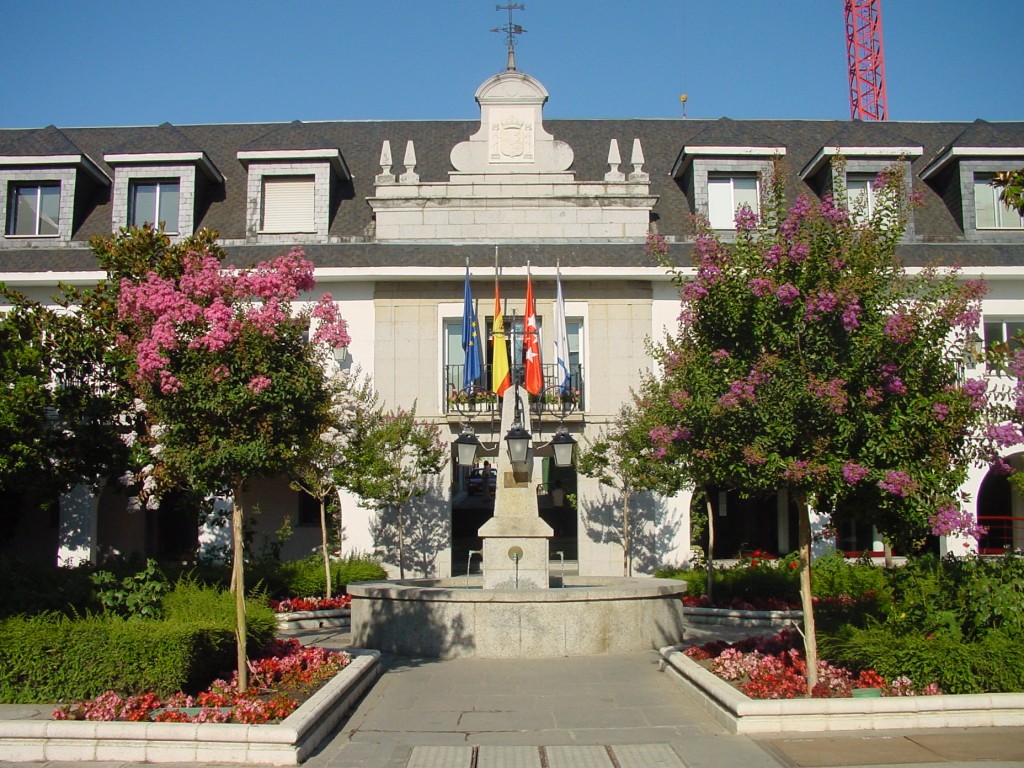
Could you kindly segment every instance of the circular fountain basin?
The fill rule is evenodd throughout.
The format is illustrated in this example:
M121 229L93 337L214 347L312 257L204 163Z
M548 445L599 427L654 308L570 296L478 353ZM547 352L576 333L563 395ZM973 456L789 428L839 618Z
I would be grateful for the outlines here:
M685 582L667 578L567 577L552 589L481 589L479 578L422 579L350 583L352 641L355 648L369 648L406 656L434 658L476 657L495 658L535 658L605 654L663 647L681 642L684 629L683 598Z

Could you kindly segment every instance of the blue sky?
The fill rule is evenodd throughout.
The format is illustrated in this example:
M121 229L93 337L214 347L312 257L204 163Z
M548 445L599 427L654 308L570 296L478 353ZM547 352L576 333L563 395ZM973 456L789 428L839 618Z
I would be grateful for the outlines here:
M0 100L0 127L180 124L304 120L414 119L475 119L479 114L472 96L478 84L505 67L504 36L488 31L508 21L491 0L36 0L6 4L2 35L6 75ZM679 94L688 94L688 117L848 119L849 113L842 0L523 0L526 8L514 17L526 30L517 47L517 68L538 78L551 94L544 115L553 118L680 118ZM882 0L890 118L894 120L1023 120L1024 104L1019 65L1024 59L1024 0Z

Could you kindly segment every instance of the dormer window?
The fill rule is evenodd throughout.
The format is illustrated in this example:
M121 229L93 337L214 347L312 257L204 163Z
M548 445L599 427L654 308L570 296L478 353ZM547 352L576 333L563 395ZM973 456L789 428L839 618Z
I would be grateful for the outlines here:
M251 242L281 243L292 242L322 243L328 239L332 209L340 184L351 184L352 177L339 148L315 126L295 122L280 127L244 147L236 155L247 171L247 204L246 238Z
M10 187L6 234L15 237L57 237L59 233L60 195L60 182L41 182L39 183L12 183Z
M162 227L169 234L177 234L179 230L179 213L180 181L176 180L144 181L135 181L130 184L129 197L129 221L132 226L140 227L147 223Z
M1000 190L990 184L995 174L974 174L974 204L977 229L1024 229L1024 220L1019 211L1005 204L1000 198Z
M261 233L315 233L317 229L315 219L315 176L263 176L261 229Z
M747 206L754 214L760 214L760 177L770 172L774 159L786 156L786 147L761 132L741 123L723 118L700 132L682 147L671 173L682 185L690 201L693 213L705 216L711 227L728 237L736 228L736 216L739 209Z
M113 196L112 225L115 230L125 226L141 227L145 224L161 227L167 235L185 237L194 233L201 210L200 201L209 185L223 185L224 178L203 151L190 149L186 151L164 152L140 152L108 154L103 158L115 171ZM174 131L169 127L160 127L160 131Z
M708 216L712 229L734 229L736 212L742 207L749 207L755 214L759 213L759 187L757 174L735 174L709 173L707 180L708 204Z

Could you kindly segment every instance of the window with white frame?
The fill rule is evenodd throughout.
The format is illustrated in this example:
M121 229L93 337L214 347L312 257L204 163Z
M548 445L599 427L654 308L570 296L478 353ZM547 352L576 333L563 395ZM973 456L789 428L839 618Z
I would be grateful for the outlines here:
M140 227L146 222L156 225L162 224L165 232L175 235L179 230L180 180L146 180L132 181L129 191L129 222L132 226Z
M848 173L846 179L846 185L848 209L856 222L861 223L868 221L873 214L877 201L877 192L874 187L874 181L878 176L865 173Z
M33 182L31 183L12 183L9 190L9 208L7 214L6 234L10 236L27 237L57 237L59 232L60 196L60 182Z
M759 201L758 180L756 174L744 174L740 175L713 173L709 173L707 181L708 187L708 215L711 227L715 229L735 229L735 218L737 210L742 206L748 206L755 214L759 212Z
M1024 229L1024 219L1018 211L1002 202L999 198L1000 189L990 185L994 175L988 174L976 174L974 178L974 192L976 223L976 229Z
M314 210L315 188L315 177L311 175L307 176L279 176L265 175L262 180L262 200L261 231L267 233L307 233L316 231Z
M1024 348L1024 318L992 319L986 318L983 323L984 343L985 352L1011 353ZM1005 369L999 366L989 366L985 369L987 373L996 375L1005 373Z

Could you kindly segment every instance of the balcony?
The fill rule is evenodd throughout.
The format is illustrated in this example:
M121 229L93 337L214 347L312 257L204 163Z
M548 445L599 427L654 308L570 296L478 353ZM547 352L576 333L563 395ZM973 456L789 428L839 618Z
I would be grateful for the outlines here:
M477 386L469 390L463 388L464 364L444 366L443 390L446 394L442 404L442 411L447 414L467 414L500 417L500 406L498 398L489 388L491 377L491 365L485 365L483 375L476 382ZM554 417L564 417L568 412L585 410L585 393L582 366L578 364L570 366L570 391L564 395L560 392L557 364L544 364L542 368L544 389L539 395L529 395L523 390L524 395L529 398L529 407L535 418ZM525 374L523 366L515 366L510 371L513 381L522 384Z

